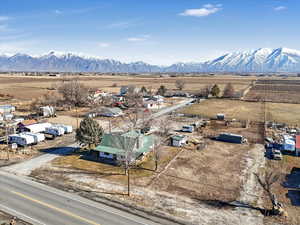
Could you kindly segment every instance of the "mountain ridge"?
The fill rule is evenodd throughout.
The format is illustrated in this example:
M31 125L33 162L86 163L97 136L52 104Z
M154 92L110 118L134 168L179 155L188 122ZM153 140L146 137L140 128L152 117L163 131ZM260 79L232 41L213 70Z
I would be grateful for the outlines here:
M254 50L235 52L225 54L215 59L203 62L177 63L167 66L161 66L153 65L140 61L129 63L124 63L120 61L112 59L102 59L99 57L87 56L80 54L56 52L52 51L46 54L38 56L34 56L27 54L18 53L13 55L4 54L0 54L0 71L36 71L41 72L45 71L50 72L121 72L137 73L170 72L229 72L242 72L246 73L251 72L257 73L266 72L300 72L300 51L286 48L260 48Z

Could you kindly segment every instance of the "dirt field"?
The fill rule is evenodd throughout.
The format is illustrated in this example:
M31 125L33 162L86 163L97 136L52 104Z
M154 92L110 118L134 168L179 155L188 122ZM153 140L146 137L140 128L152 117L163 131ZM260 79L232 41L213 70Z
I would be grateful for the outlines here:
M236 200L239 196L242 180L240 176L243 166L243 159L251 147L244 145L238 145L219 142L211 142L203 151L191 151L187 150L182 152L176 159L168 170L153 184L154 188L178 195L185 195L202 200L209 200L232 201Z
M181 113L200 115L204 117L215 118L217 113L224 113L227 118L243 120L258 121L262 122L264 117L263 110L263 103L259 102L249 102L236 100L216 99L212 99L204 101L200 104L195 104L189 107L182 110ZM300 125L300 116L298 112L300 111L300 104L276 103L266 103L267 119L268 120L295 125Z
M260 80L256 82L256 83L244 97L244 99L248 100L265 99L266 101L284 103L300 103L300 97L299 99L300 89L300 81L297 79L289 79L283 80L285 79L278 80L276 79L272 80L268 79L270 80Z
M233 84L236 90L244 90L252 81L256 79L255 77L251 77L225 76L199 77L167 77L149 76L145 77L127 76L106 76L83 76L79 78L82 82L82 83L91 88L97 88L112 92L119 93L120 86L125 85L135 85L139 87L146 86L144 87L156 89L161 85L165 85L168 90L175 89L175 84L176 80L184 80L186 83L184 90L187 91L196 91L209 84L218 84L222 88L229 82ZM0 75L0 94L8 94L17 99L30 99L35 98L50 91L51 87L55 84L59 83L63 79L71 79L71 77L66 78L52 77L44 77L14 76ZM114 83L118 87L112 87Z

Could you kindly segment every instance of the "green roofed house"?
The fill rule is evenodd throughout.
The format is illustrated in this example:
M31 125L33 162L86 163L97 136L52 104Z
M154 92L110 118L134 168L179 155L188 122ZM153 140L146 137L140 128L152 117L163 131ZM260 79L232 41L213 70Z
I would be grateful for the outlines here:
M154 136L146 136L137 131L132 131L122 134L104 134L100 145L96 147L93 151L93 156L98 160L110 160L115 162L119 162L124 160L127 152L132 152L129 155L130 161L132 162L146 154L152 150L154 146Z

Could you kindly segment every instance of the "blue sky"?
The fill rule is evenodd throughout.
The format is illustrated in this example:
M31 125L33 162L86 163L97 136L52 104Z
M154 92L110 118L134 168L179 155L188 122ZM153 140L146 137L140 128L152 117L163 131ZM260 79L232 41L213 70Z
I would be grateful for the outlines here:
M124 62L139 61L141 60L152 64L167 65L177 62L204 61L217 57L228 52L246 50L263 47L275 48L280 47L286 47L300 50L300 13L300 0L221 0L217 1L187 0L71 0L66 1L58 0L1 0L0 15L0 53L13 53L20 52L38 55L52 51L71 52L120 60Z

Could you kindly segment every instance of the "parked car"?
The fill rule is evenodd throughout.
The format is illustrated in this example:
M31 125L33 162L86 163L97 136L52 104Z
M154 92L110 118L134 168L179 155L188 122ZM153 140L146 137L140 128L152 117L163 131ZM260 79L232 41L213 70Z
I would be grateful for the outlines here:
M275 148L272 152L272 158L275 160L282 160L283 158L282 154L280 150L275 150Z

